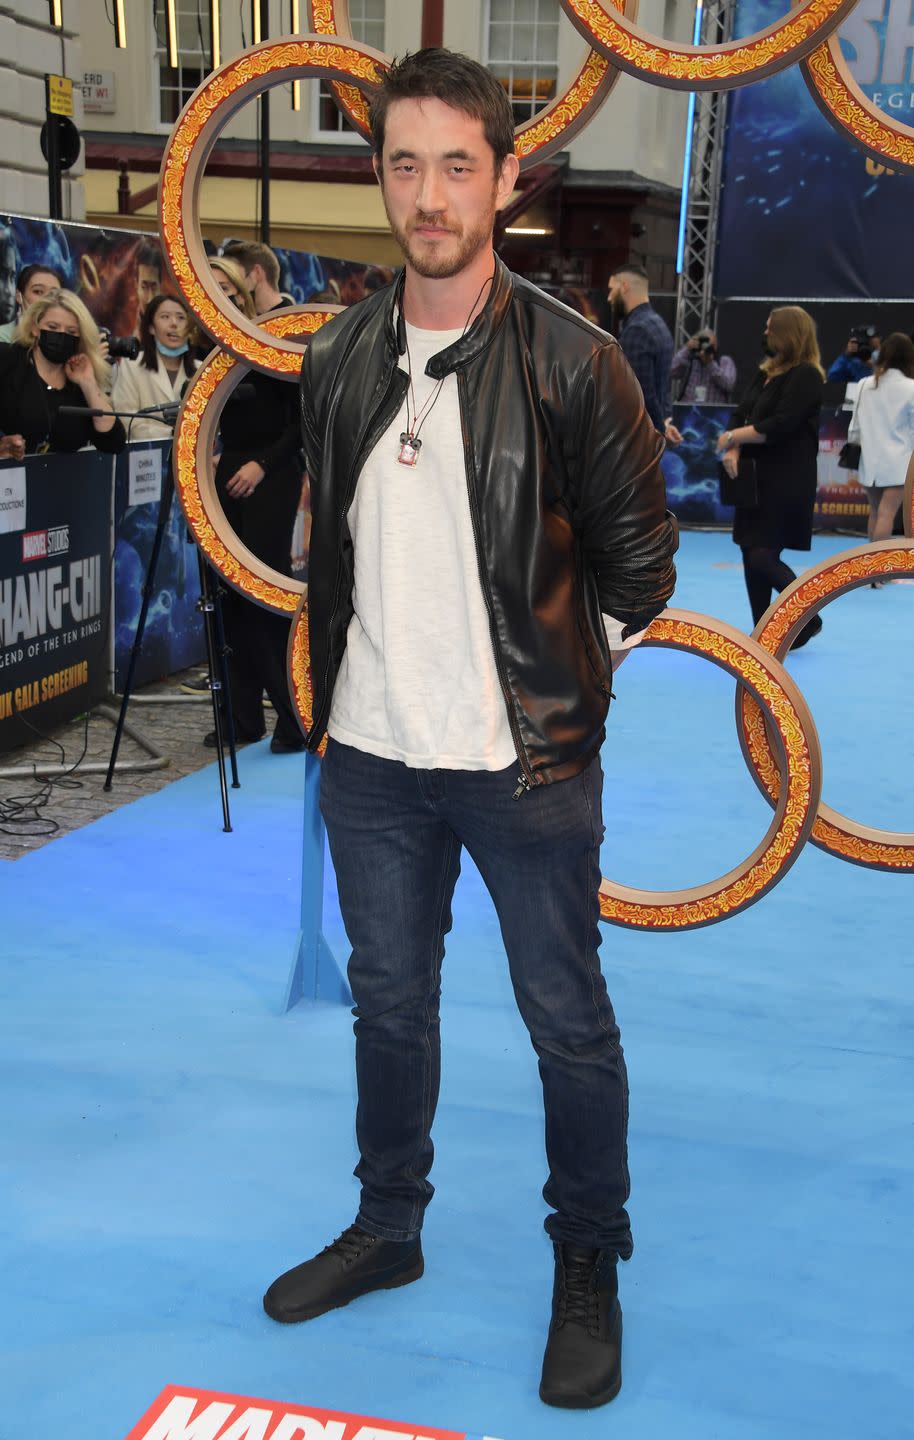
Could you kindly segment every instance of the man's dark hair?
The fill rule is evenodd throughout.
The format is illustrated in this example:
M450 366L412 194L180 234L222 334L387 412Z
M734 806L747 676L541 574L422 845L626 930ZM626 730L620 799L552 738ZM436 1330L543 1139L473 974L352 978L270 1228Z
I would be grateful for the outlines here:
M649 277L647 270L641 265L635 262L621 264L611 272L613 276L624 274L634 276L648 283Z
M398 100L434 98L482 122L486 140L494 153L495 173L499 174L505 160L514 150L515 142L513 113L505 89L486 67L462 54L441 48L427 48L396 60L384 74L379 87L371 96L370 119L373 150L380 163L383 155L386 115L390 105Z
M136 251L136 264L138 268L142 265L154 269L160 274L162 273L163 263L161 252L158 247L148 243L142 243Z
M32 263L22 268L17 276L16 285L17 290L21 295L33 277L38 274L51 274L57 282L57 288L65 288L65 278L55 267L46 264Z

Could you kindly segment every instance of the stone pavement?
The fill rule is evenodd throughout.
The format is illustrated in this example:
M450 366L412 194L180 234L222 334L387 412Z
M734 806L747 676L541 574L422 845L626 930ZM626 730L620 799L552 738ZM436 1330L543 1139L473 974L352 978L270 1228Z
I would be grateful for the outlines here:
M145 772L116 771L110 793L103 788L115 732L114 724L95 711L53 731L53 740L42 740L0 755L0 772L15 768L22 772L14 777L0 774L0 861L12 861L145 795L151 794L181 777L213 762L216 753L202 744L203 736L214 727L209 693L191 696L181 692L181 682L202 672L195 670L137 690L128 707L127 727L138 732L168 764ZM124 732L117 763L150 760L149 752ZM50 781L33 775L28 768L34 763L67 764L72 773ZM213 770L213 816L221 825L221 804L217 772ZM101 773L85 772L85 764L95 762L105 766ZM168 696L171 703L151 703L155 696ZM118 706L111 702L109 707L116 718Z

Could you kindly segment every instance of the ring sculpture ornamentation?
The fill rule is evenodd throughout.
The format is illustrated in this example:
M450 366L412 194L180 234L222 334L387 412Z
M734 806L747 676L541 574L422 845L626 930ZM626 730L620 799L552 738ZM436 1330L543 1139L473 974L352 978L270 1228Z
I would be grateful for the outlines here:
M896 168L914 171L914 127L900 123L878 108L863 92L856 82L842 53L838 36L833 34L801 62L801 70L810 94L827 120L873 159Z
M768 716L774 740L775 764L780 781L775 816L762 842L747 859L719 879L681 891L645 891L622 886L604 878L600 891L601 916L610 922L632 928L683 930L704 926L733 915L759 900L785 875L805 843L814 822L821 789L821 761L817 730L799 688L780 664L756 642L729 625L704 615L669 608L652 622L641 644L689 651L709 660L740 681Z
M216 491L213 454L222 412L230 396L249 371L250 365L217 347L207 357L187 388L175 432L173 458L176 491L193 538L215 570L234 588L274 613L293 614L306 587L268 566L244 546L226 518ZM273 337L309 336L344 306L302 306L286 308L262 319L263 328Z
M608 10L601 0L561 0L563 10L590 45L608 58L611 63L632 75L663 87L693 91L725 91L749 84L781 71L807 56L831 34L855 5L858 0L803 0L777 21L759 32L718 46L675 45L645 31L614 9Z
M354 42L334 43L321 38L309 37L263 43L246 51L211 74L192 95L178 119L164 150L159 183L159 205L163 250L171 274L194 315L216 343L265 374L294 379L299 376L304 345L278 336L272 344L257 322L248 321L223 294L212 275L199 227L199 191L205 165L220 134L239 109L269 88L298 79L314 77L347 78L369 90L376 84L388 61L378 52Z
M824 606L839 595L876 580L914 577L914 456L908 467L904 505L906 538L880 542L843 551L805 572L784 590L762 618L753 634L758 643L781 661L801 628ZM810 837L811 842L836 857L869 868L909 873L914 871L914 834L893 832L862 825L821 803ZM772 804L779 803L780 779L764 716L753 698L742 688L737 692L736 713L738 734L743 753L761 791Z
M191 311L220 348L210 355L187 391L175 437L176 488L193 536L210 563L235 588L275 613L294 614L288 664L293 698L305 729L312 723L306 588L259 562L228 525L215 493L211 451L222 407L249 367L293 382L298 376L305 337L330 318L337 307L300 307L252 324L238 313L214 283L200 235L199 196L203 168L220 133L240 107L272 86L314 76L370 92L388 63L380 53L330 32L257 45L212 73L188 101L166 146L160 178L160 218L166 262ZM780 661L800 626L829 598L877 576L913 575L914 462L906 495L907 539L845 552L805 574L779 598L751 638L710 617L668 609L652 623L642 644L692 651L736 677L740 740L752 771L776 811L769 831L749 858L719 879L676 893L637 890L603 879L600 896L602 918L625 927L679 930L718 922L758 901L786 874L808 837L840 857L892 870L914 870L914 837L869 831L820 806L821 762L815 726L800 692ZM854 0L807 0L784 21L734 47L670 49L637 31L621 14L612 19L596 0L562 0L563 6L610 64L591 54L569 93L536 120L552 117L541 132L533 122L518 129L517 149L525 163L544 158L602 103L618 69L626 69L656 83L686 89L732 88L783 68L802 55L830 50L822 39L852 6ZM324 0L324 24L344 24L342 5Z
M515 152L523 169L546 160L563 148L592 119L618 81L620 70L603 55L591 47L574 78L566 90L535 116L515 129ZM309 0L309 13L312 30L317 34L352 40L348 0ZM368 106L363 95L356 87L335 82L331 87L339 108L363 137L370 140ZM637 13L638 0L624 0L624 14L633 21Z

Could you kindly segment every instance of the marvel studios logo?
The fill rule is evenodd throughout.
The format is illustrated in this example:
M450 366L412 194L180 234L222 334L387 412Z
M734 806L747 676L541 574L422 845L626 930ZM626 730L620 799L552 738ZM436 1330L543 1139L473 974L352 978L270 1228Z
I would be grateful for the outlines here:
M62 526L43 530L23 533L22 538L22 558L24 562L63 555L69 551L69 526Z

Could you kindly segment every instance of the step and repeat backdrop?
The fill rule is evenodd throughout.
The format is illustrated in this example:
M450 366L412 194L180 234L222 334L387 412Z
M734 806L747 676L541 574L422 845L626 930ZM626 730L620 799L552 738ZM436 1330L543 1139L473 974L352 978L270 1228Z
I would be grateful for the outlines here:
M159 512L163 478L171 446L163 441L133 443L118 457L93 451L29 456L22 462L0 462L0 752L26 744L85 711L123 683L133 643ZM179 507L173 502L167 516L135 684L143 685L200 662L205 654L196 554Z

